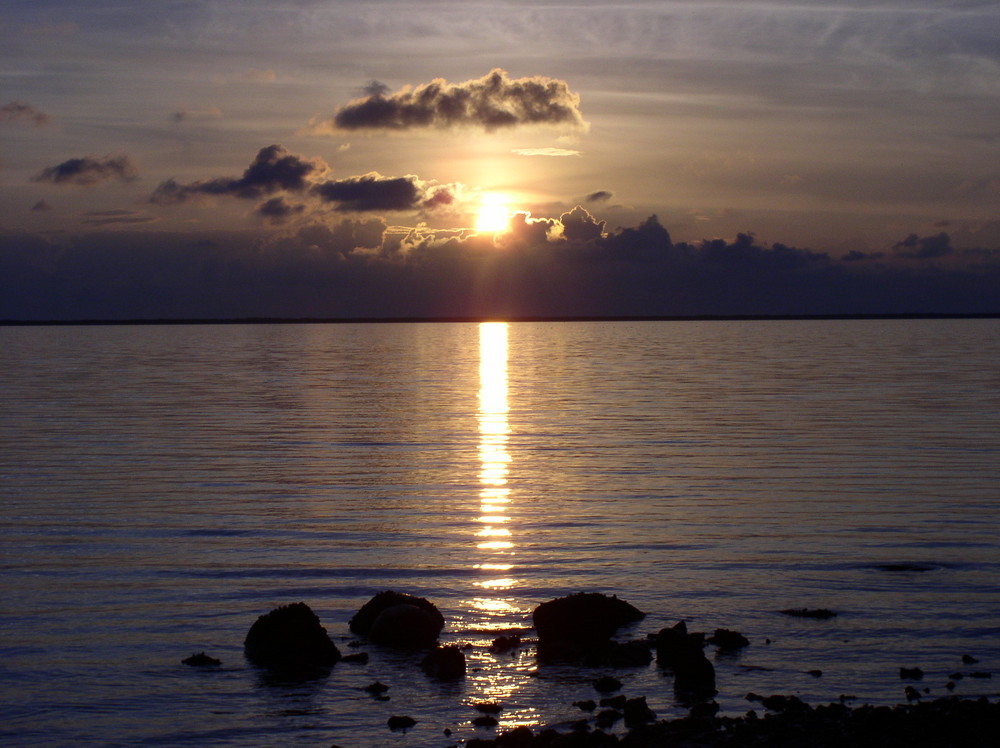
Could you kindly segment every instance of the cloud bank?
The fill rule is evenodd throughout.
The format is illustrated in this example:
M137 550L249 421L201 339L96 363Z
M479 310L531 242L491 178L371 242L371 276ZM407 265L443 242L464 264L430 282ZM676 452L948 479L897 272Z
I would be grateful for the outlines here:
M43 127L49 124L51 120L49 115L22 101L12 101L0 107L0 122L5 123L23 121L35 127Z
M749 231L730 238L676 243L655 215L635 226L613 228L579 205L555 218L533 218L521 212L512 218L508 231L495 236L466 230L391 227L383 217L352 217L333 222L311 222L269 231L178 233L121 230L67 235L0 234L0 319L192 318L205 317L526 317L952 313L1000 313L1000 249L958 249L941 236L905 237L882 253L846 258L778 243L764 244ZM280 195L257 207L261 219L279 222L301 206ZM378 200L364 191L381 188L375 177L356 193L359 183L343 184L342 202ZM141 215L118 211L89 217L119 223L142 219ZM403 184L402 199L408 203L414 196Z
M474 128L492 132L497 130L536 125L555 127L570 130L585 130L587 126L580 111L580 96L570 90L566 81L539 76L511 79L506 71L496 68L481 78L455 84L439 79L413 87L406 87L390 95L387 87L376 81L369 84L364 97L353 101L336 111L328 125L335 131L402 131L416 129L437 129Z

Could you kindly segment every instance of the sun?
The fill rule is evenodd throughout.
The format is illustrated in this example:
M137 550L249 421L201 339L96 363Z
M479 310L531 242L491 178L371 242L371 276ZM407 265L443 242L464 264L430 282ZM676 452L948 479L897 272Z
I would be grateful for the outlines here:
M480 200L476 216L476 230L485 233L495 233L504 231L508 228L512 212L509 206L509 198L506 194L490 192L483 195Z

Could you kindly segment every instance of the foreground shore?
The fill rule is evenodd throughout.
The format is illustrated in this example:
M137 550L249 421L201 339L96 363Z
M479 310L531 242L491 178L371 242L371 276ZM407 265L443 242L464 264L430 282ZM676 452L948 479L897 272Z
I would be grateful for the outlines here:
M607 746L627 746L631 748L700 748L756 746L763 748L830 748L843 746L914 747L994 748L1000 745L1000 700L947 697L907 705L849 707L841 703L812 707L793 697L771 696L770 707L762 717L753 711L742 717L716 717L708 710L692 709L692 714L686 718L634 726L621 737L591 727L584 719L570 733L544 729L533 731L524 727L505 732L492 739L473 738L465 743L466 748L585 748Z

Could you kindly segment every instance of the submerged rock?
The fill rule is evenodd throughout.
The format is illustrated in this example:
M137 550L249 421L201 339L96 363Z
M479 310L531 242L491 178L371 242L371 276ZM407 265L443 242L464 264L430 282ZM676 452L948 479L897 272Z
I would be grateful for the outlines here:
M785 615L796 617L809 618L824 620L837 616L837 613L831 610L823 608L817 609L799 608L801 609L784 609L779 612Z
M393 731L400 730L404 731L411 728L417 724L416 720L408 716L392 716L388 718L387 723L388 727Z
M341 658L341 654L330 638L314 612L303 602L278 607L258 618L249 630L244 643L244 650L247 657L253 664L287 675L306 677L324 674Z
M365 636L374 643L400 648L415 649L430 647L434 645L444 626L444 618L436 606L427 599L404 593L385 591L377 594L362 607L351 620L349 625L352 632Z
M662 629L657 635L656 641L657 661L659 665L674 672L674 688L676 696L682 701L708 699L716 694L714 667L704 654L704 633L688 633L685 621L681 621L673 627Z
M620 627L642 619L645 614L622 599L598 593L581 593L548 601L536 607L532 614L534 625L539 637L539 655L544 659L578 659L603 644L607 643Z
M734 650L749 646L750 640L739 632L717 627L712 636L707 639L708 643L718 646L722 650Z
M421 663L421 667L429 676L441 680L456 680L464 677L466 670L466 664L465 655L459 647L452 646L437 647L426 656Z
M204 652L203 652L193 654L189 657L182 660L182 664L188 665L194 667L212 667L222 665L221 660L209 656Z

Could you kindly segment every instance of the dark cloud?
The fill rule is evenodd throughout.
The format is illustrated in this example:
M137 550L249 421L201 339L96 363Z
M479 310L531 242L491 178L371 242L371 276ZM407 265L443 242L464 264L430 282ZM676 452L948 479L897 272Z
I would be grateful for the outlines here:
M875 263L869 255L839 259L822 252L759 241L750 231L731 238L677 243L654 215L637 225L611 230L580 206L557 218L533 218L522 212L513 217L508 231L498 234L390 227L383 218L341 220L333 225L310 223L292 232L206 232L198 235L126 230L54 235L0 234L0 319L180 317L595 316L964 313L997 313L1000 296L1000 251L987 249L953 251L948 262L889 253ZM104 218L129 218L128 211L106 211ZM906 251L921 247L919 238L902 242ZM288 205L273 203L281 213Z
M95 211L84 213L82 223L89 226L98 227L104 227L116 225L135 225L153 223L160 220L154 216L134 211L119 209L115 210Z
M49 124L51 120L50 116L27 103L19 101L12 101L0 107L0 123L23 121L35 127L43 127Z
M377 173L371 173L366 175L326 182L314 185L311 192L325 202L334 204L336 210L346 212L391 211L404 211L418 209L430 209L450 204L455 199L447 187L435 186L427 187L417 177L410 175L402 177L385 177Z
M52 207L49 203L44 200L39 200L31 207L31 211L40 212L50 211Z
M300 203L296 204L291 203L282 196L270 198L270 199L262 203L255 208L254 213L260 217L267 223L274 225L282 224L295 217L304 213L306 209L305 205Z
M585 201L590 203L601 202L608 202L613 196L613 192L605 190L599 190L589 194L585 197Z
M325 173L328 167L321 159L306 159L288 152L283 146L275 144L260 149L253 161L239 178L216 178L183 184L171 179L161 183L149 198L151 203L165 205L184 202L198 196L231 196L244 199L257 199L280 191L301 192L311 185L314 178Z
M911 234L901 241L896 243L893 248L895 252L904 257L921 259L942 257L952 253L951 239L947 233L943 232L932 236L920 237L916 234Z
M103 157L88 156L70 159L55 166L45 168L34 177L34 181L87 186L110 180L131 181L137 177L137 167L128 155L107 155Z
M351 102L334 114L331 125L336 130L380 130L397 131L423 128L446 129L465 127L481 128L488 132L527 125L544 125L578 130L587 128L579 108L580 96L571 91L565 81L538 76L513 79L503 70L495 69L483 77L456 84L439 79L390 94L384 85L376 81L366 87L366 96Z
M191 120L214 119L222 117L222 111L216 107L209 107L201 109L181 109L174 112L170 115L170 120L179 124L183 122Z

